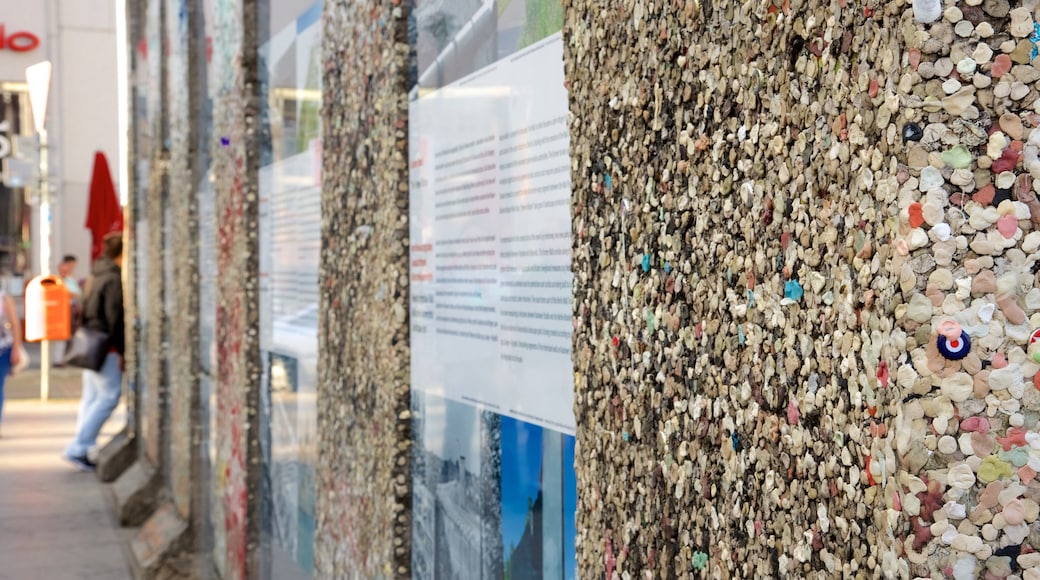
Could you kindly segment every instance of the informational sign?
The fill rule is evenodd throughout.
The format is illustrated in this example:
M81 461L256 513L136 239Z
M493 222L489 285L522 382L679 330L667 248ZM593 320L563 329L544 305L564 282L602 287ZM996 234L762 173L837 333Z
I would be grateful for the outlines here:
M420 0L415 9L417 80L409 113L411 357L413 444L412 578L572 579L576 576L573 375L571 359L572 302L569 138L560 31L562 8L557 0Z
M511 57L414 102L411 111L411 265L413 389L467 403L567 433L573 433L573 384L571 358L570 170L561 38L556 34Z

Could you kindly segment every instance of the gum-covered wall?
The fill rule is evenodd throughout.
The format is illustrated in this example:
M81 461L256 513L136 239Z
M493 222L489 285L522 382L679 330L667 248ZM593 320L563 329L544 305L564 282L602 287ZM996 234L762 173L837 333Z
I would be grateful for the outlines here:
M199 476L196 458L198 454L197 445L193 440L198 420L199 390L199 337L198 264L199 242L196 187L199 181L196 124L192 122L198 114L199 94L197 64L192 48L192 29L197 16L195 3L188 0L166 0L166 28L170 50L167 58L170 83L167 95L170 124L170 165L169 170L171 247L177 249L166 257L172 260L171 306L176 315L170 317L169 392L169 482L172 498L182 519L190 521L197 516L192 508L192 484Z
M574 339L579 577L1007 577L1039 578L1040 365L1029 350L1033 329L1040 327L1040 291L1034 269L1040 247L1040 132L1037 4L987 0L709 2L702 0L592 2L565 0L564 65L569 96L573 201ZM393 0L367 5L331 0L324 2L323 164L316 569L318 577L410 577L407 92L409 59L408 4ZM218 567L231 579L257 574L258 478L257 406L260 381L257 313L256 2L216 1L208 83L214 106L213 171L219 229L215 454ZM154 270L162 263L161 182L153 179L145 205L132 210L147 221L144 243ZM162 291L156 269L148 277L143 340L156 349L163 332ZM173 212L193 223L191 204L174 203ZM170 192L187 168L175 159ZM151 355L147 376L159 376L158 356ZM174 239L196 235L175 227Z
M1034 288L1040 214L1033 184L1037 163L1035 3L1014 7L1001 0L890 2L587 2L567 0L564 37L572 123L578 514L580 577L683 577L704 572L714 577L930 575L1037 574L1039 537L1032 531L1040 498L1036 364L1026 356L1031 329L1039 325L1040 290Z
M147 182L142 210L147 224L145 235L146 257L148 276L141 281L145 291L144 355L143 360L144 379L140 389L142 450L143 457L152 465L162 469L164 401L168 384L166 359L163 355L169 322L165 308L166 287L164 277L166 256L164 238L167 225L165 208L168 202L166 163L170 160L166 143L168 123L166 117L166 61L161 58L164 34L162 1L148 0L146 11L146 47L142 55L148 70L148 87L146 107L150 134L146 149L140 153L146 161L147 174L142 176Z
M251 578L259 574L260 470L259 397L261 379L258 324L258 186L259 150L257 138L258 97L256 37L258 33L256 1L224 0L213 5L213 30L221 31L212 40L212 53L208 58L208 87L213 109L212 153L217 231L216 358L214 437L216 441L212 470L215 475L214 502L223 518L214 523L217 566L227 580Z
M315 563L318 578L385 578L410 576L410 451L408 309L408 260L407 76L408 66L407 5L397 0L387 0L365 5L337 0L327 0L324 9L322 250L319 275L320 297L318 416L319 455Z

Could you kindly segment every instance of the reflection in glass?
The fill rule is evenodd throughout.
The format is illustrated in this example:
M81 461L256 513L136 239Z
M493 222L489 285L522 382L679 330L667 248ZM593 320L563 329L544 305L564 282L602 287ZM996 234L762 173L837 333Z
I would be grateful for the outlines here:
M415 61L418 77L417 82L419 94L446 86L484 68L560 31L563 23L563 7L559 0L415 0L411 25L415 46Z
M262 107L260 189L260 344L264 369L264 388L261 399L261 425L263 461L262 559L264 576L281 579L308 578L313 574L313 544L316 525L315 504L317 341L318 319L318 271L321 224L321 3L313 0L267 0L260 52Z
M200 558L201 577L206 577L207 563L222 574L225 570L224 548L225 544L223 511L219 493L219 476L214 468L217 440L216 412L217 407L214 379L216 372L216 354L217 220L211 150L213 115L213 100L210 58L200 58L198 76L200 101L196 123L198 130L196 150L199 180L197 186L199 251L198 258L200 391L199 396L199 420L202 432L197 452L201 455L202 502L205 507L203 513L208 515L199 531L199 553L210 556ZM215 24L214 17L214 0L204 0L197 25L203 39L195 39L194 50L205 53L205 47L210 46Z

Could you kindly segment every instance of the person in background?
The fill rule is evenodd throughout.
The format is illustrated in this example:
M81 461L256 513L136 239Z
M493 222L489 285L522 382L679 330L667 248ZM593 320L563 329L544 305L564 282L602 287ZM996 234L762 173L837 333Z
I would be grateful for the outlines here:
M83 292L78 282L73 276L77 263L77 258L73 255L65 255L57 268L58 276L61 278L68 290L73 304L77 304L82 300Z
M21 362L22 351L22 328L14 300L0 284L0 416L2 416L2 410L4 399L4 388L7 377L16 366Z
M83 327L105 332L108 337L109 351L99 372L82 370L82 392L75 437L66 447L63 458L83 471L93 471L96 466L87 454L95 446L99 432L118 404L122 393L123 353L125 348L123 292L121 274L121 266L123 258L123 241L120 233L113 233L103 239L103 254L94 264L92 276L87 285L83 306Z
M73 334L81 321L83 292L79 283L73 275L77 264L77 256L69 254L65 255L57 267L57 274L62 280L70 296L70 329ZM56 342L51 345L54 359L60 361L64 353L65 343L61 342ZM59 368L63 365L57 364L55 366Z

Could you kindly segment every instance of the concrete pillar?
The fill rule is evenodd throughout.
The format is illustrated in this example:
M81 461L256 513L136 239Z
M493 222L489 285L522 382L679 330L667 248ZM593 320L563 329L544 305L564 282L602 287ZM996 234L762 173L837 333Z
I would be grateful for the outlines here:
M218 567L225 580L242 580L256 577L259 571L260 477L260 456L259 411L261 379L258 322L258 190L259 148L257 144L258 106L257 2L247 0L222 2L215 11L212 59L209 66L209 88L213 101L213 170L218 224L216 322L216 431L210 435L217 441L213 469L220 482L215 489L214 508L222 517L213 519L225 525L214 530Z
M136 107L132 170L135 175L132 218L135 225L135 237L126 261L133 263L134 342L128 342L128 350L134 350L129 371L136 381L132 402L133 428L137 454L135 462L111 486L118 518L124 526L140 526L155 508L161 486L159 454L166 380L164 339L166 332L163 271L164 247L163 226L165 217L167 152L165 148L166 110L162 90L165 86L162 28L163 16L160 0L150 0L145 4L128 2L128 13L134 50L131 62L131 79L137 93L145 95L145 110Z
M315 563L317 577L408 577L411 566L410 387L409 369L408 230L407 104L409 53L407 30L409 4L385 0L367 4L330 0L324 7L323 184L322 204L323 246L319 278L321 323L319 338L318 432L319 446Z

